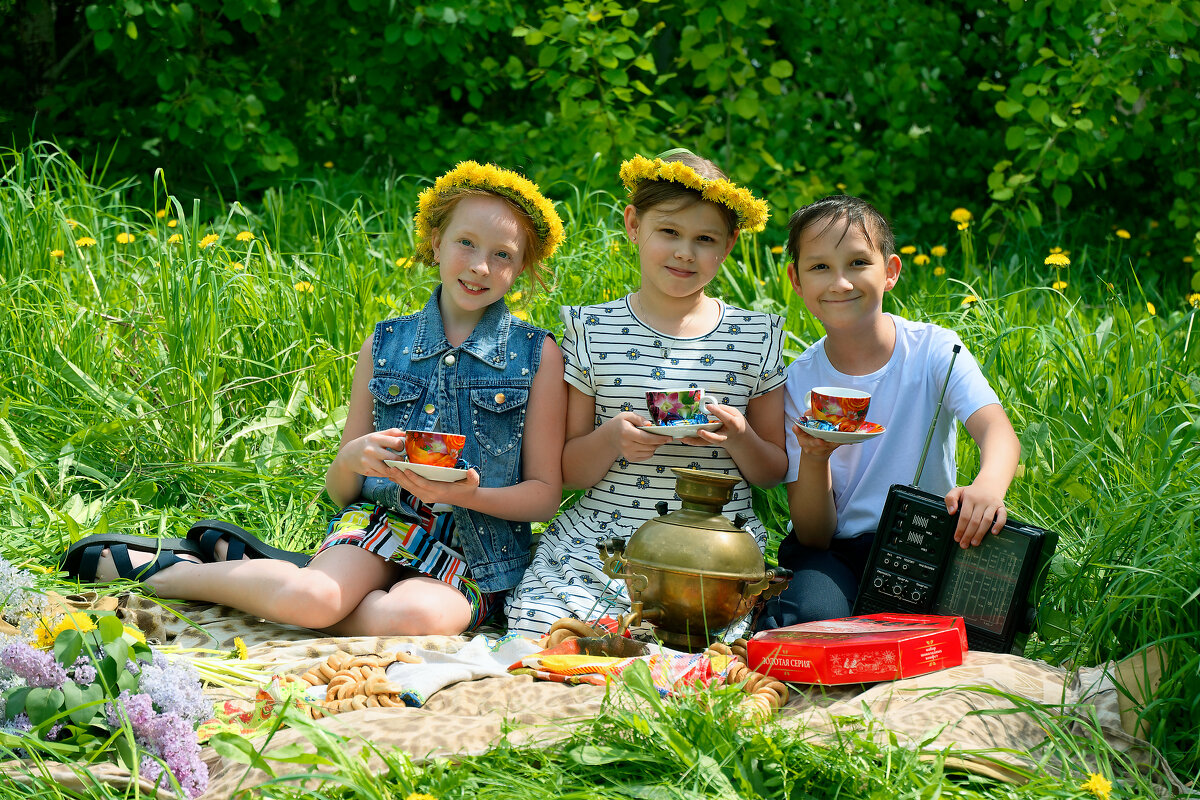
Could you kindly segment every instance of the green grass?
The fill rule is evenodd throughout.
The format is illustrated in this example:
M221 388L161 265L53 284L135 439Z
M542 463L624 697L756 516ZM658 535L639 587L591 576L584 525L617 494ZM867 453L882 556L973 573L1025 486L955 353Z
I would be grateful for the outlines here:
M19 565L51 572L68 541L105 530L179 534L195 517L218 516L252 527L283 547L313 547L332 508L321 493L324 472L338 442L356 352L376 320L419 308L434 285L436 273L411 265L413 200L423 180L402 175L364 189L330 178L270 190L252 206L232 202L220 218L204 219L158 175L146 186L99 184L64 157L37 148L0 154L0 554ZM1200 498L1200 331L1181 291L1140 284L1138 259L1106 237L1075 243L1071 267L1058 274L1042 263L1057 237L1044 230L1022 232L1012 249L985 255L975 244L987 231L954 231L947 202L946 240L914 243L923 254L939 243L950 251L919 268L910 256L890 309L957 329L979 359L1006 406L1023 443L1022 470L1008 497L1015 515L1061 533L1041 617L1045 623L1028 654L1061 664L1092 664L1158 647L1166 659L1163 685L1144 713L1152 739L1186 780L1200 769L1200 546L1195 509ZM781 732L726 729L686 704L641 716L609 718L563 748L542 754L503 747L456 767L413 768L392 754L384 777L357 766L351 783L308 791L280 782L270 793L330 797L381 797L421 790L440 796L691 797L736 793L748 796L1078 796L1078 778L1037 777L1021 790L955 775L906 751L857 740L837 750L814 747ZM554 289L542 293L524 284L514 305L538 324L558 330L558 305L612 300L637 286L636 261L620 226L620 199L564 184L546 189L560 200L569 240L553 263ZM788 350L795 355L822 334L789 289L776 241L744 236L713 290L731 303L787 315ZM1097 740L1073 738L1049 718L1070 759L1115 759ZM785 513L780 488L755 495L763 519L778 532ZM689 756L668 747L656 725L681 725L695 751ZM968 478L978 459L964 434L959 459ZM127 203L134 189L157 198L149 208ZM616 771L603 760L615 753L628 765ZM0 796L23 796L20 787L5 787ZM46 587L66 586L48 572ZM1146 791L1135 777L1125 791Z

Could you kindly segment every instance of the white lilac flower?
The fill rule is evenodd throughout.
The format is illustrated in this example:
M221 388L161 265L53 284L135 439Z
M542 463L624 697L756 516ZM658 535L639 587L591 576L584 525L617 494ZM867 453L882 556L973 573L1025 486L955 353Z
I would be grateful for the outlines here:
M149 694L157 708L164 712L174 712L193 725L212 717L212 707L204 697L199 678L194 669L183 659L172 661L156 650L152 664L142 664L139 680L140 689Z

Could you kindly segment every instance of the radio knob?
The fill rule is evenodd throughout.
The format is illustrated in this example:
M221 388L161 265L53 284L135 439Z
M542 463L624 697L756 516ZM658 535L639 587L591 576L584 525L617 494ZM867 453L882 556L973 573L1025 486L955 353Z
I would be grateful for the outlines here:
M873 586L876 588L880 588L884 585L884 581L882 577L876 577L873 581Z
M911 600L915 603L922 601L922 593L919 591L914 591L911 595Z
M893 588L893 592L896 596L900 595L902 591L902 587L898 585L895 586L891 588Z

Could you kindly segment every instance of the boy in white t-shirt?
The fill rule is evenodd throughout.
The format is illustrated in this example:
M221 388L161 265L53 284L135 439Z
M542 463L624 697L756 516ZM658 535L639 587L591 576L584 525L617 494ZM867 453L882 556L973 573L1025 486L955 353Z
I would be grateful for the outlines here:
M793 422L787 444L789 467L786 479L792 529L780 547L779 564L795 572L787 591L768 601L756 627L764 629L850 615L889 487L912 482L958 338L953 332L932 324L913 322L882 311L883 295L895 286L902 269L888 221L866 201L850 196L831 196L796 211L789 220L788 277L807 308L823 325L827 334L788 367L784 410L793 421L806 413L805 396L813 387L828 386L862 390L872 395L867 420L885 426L885 433L864 442L840 445L818 439ZM974 358L963 348L955 360L919 488L945 496L947 511L960 514L954 538L963 548L979 544L989 530L997 534L1007 521L1003 500L1016 469L1021 448L1010 422ZM969 486L956 486L956 421L961 421L980 448L981 470Z

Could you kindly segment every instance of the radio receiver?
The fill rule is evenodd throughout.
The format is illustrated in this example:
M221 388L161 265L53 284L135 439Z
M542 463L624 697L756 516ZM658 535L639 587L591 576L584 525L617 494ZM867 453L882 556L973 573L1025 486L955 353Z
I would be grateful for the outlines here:
M855 615L885 612L950 615L963 617L970 650L1022 653L1027 636L1035 627L1037 606L1048 564L1057 544L1058 534L1010 518L998 534L988 534L979 546L963 549L952 539L958 517L947 512L944 499L912 486L896 484L890 489L869 556L854 608ZM913 482L918 484L960 345L955 345L944 385Z

